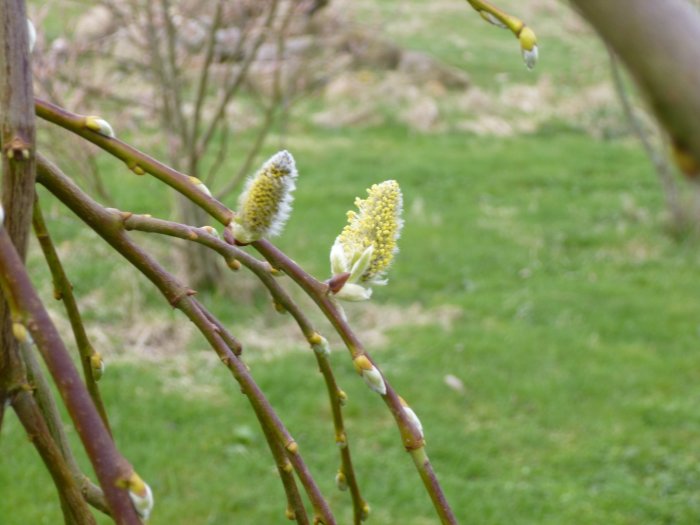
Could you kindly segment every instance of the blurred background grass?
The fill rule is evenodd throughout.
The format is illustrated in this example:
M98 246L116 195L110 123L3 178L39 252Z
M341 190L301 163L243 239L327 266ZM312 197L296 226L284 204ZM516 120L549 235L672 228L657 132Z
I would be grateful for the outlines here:
M663 200L658 184L638 144L626 134L614 105L585 121L552 115L529 132L503 136L454 130L419 133L391 119L374 126L329 129L314 124L310 116L324 101L314 100L297 108L288 136L273 139L266 154L283 145L295 154L300 172L294 212L279 245L313 274L324 279L328 273L328 251L354 198L373 182L395 178L404 191L406 224L388 287L377 289L370 305L349 305L348 314L388 377L423 420L431 458L460 522L486 524L688 524L700 521L700 458L696 444L700 431L697 350L700 334L700 307L697 294L698 248L695 238L671 238L664 229ZM271 460L245 400L230 377L183 317L171 311L148 284L42 191L50 223L98 349L107 356L108 369L101 383L118 444L156 493L153 524L284 523L284 497ZM533 74L524 71L514 38L485 24L462 2L384 1L355 3L357 25L373 27L400 44L429 52L469 73L475 88L496 95L513 86L536 86L546 80L560 97L573 97L608 81L602 46L557 2L502 2L518 11L539 33L542 60ZM288 318L274 313L266 293L240 273L227 275L227 289L201 297L243 341L251 371L291 430L342 524L350 521L348 496L334 489L333 479L338 462L324 387L308 349ZM345 352L336 341L332 360L349 400L345 413L359 480L372 509L371 523L416 525L438 522L382 402L359 381ZM0 524L61 523L53 485L13 414L8 412L0 441ZM147 177L135 177L106 155L99 160L117 207L136 212L166 214L172 198L168 190ZM66 334L59 304L52 304L49 278L35 246L28 264ZM176 273L179 265L167 243L138 236ZM229 154L245 151L245 134Z

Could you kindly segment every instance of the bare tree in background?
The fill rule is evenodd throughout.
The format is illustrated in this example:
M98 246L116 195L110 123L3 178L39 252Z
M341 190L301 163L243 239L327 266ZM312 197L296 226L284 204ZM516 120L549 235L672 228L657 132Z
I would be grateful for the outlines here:
M74 36L55 40L37 64L40 92L52 101L66 107L89 107L90 97L111 100L130 123L119 123L120 128L152 132L170 165L198 179L220 199L226 199L249 173L275 126L282 137L285 117L294 101L319 85L318 72L323 69L308 64L315 54L313 17L325 4L311 1L265 0L183 2L130 0L126 1L103 0L85 15ZM199 287L211 287L220 280L220 272L213 257L203 249L183 253L187 265L186 272ZM102 185L94 158L94 148L76 141L74 160L81 164L83 173L92 173L87 182L106 200L108 196ZM207 217L186 199L177 196L174 203L179 219L188 224L206 224ZM223 165L231 166L227 151L234 137L239 138L245 130L247 150L234 172L220 173Z

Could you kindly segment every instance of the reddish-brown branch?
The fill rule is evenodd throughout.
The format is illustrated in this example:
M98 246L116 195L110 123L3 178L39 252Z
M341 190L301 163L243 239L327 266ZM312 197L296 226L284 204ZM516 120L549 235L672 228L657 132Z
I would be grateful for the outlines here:
M65 522L77 525L95 525L95 521L71 472L64 457L51 436L42 415L29 388L19 390L13 393L11 399L12 405L29 438L41 456L58 490L61 499Z
M181 283L148 254L132 242L124 228L122 215L105 209L87 196L67 177L47 160L39 157L38 179L42 184L151 281L160 291L171 305L179 309L194 323L241 386L262 425L272 430L279 444L283 446L289 460L306 491L319 518L327 525L335 524L334 517L299 453L297 445L253 379L245 365L228 345L208 315L204 315L202 307L192 299L193 291ZM272 446L272 454L276 455L276 448ZM278 464L283 464L281 458L277 458Z
M238 261L252 271L270 292L276 302L280 304L296 321L307 341L312 342L318 335L311 322L289 295L278 283L276 278L272 276L271 269L268 263L260 261L240 248L225 242L203 229L147 216L122 213L126 229L162 234L202 244L219 253L229 265L233 261ZM336 439L343 438L344 444L340 449L342 466L353 501L353 506L356 523L360 522L364 513L365 502L361 495L352 463L348 437L346 432L341 409L340 390L327 357L318 353L314 353L327 388L333 417ZM215 322L215 318L210 318L210 322Z
M88 503L108 516L110 512L102 490L89 479L81 470L70 447L58 407L51 388L34 351L29 344L20 345L21 355L26 366L28 379L33 388L34 397L46 423L49 432L65 461L78 487Z
M40 245L52 275L56 299L62 300L67 313L79 353L86 385L92 399L110 435L111 430L106 412L94 373L92 359L96 353L87 335L76 299L73 294L73 288L64 270L45 223L38 199L35 203L32 220L36 237Z
M117 487L129 479L134 470L127 461L119 454L75 368L69 355L55 327L33 287L20 258L13 245L8 234L4 229L0 229L0 281L5 295L11 302L13 309L13 321L27 329L36 343L69 413L103 489L115 521L120 524L140 524L139 520L126 490Z
M278 268L288 275L313 299L344 341L353 359L364 355L378 370L379 368L365 349L329 295L327 285L321 283L309 275L291 259L268 241L262 240L252 244L274 268ZM398 427L404 447L411 453L425 487L443 524L455 525L457 522L453 512L435 475L425 450L423 437L421 433L409 419L403 408L398 394L382 374L386 388L386 393L382 398L392 414ZM416 456L422 458L416 462Z
M12 0L3 3L0 13L0 89L0 153L2 170L1 193L1 204L4 208L5 216L4 226L16 246L21 258L25 257L35 182L35 133L33 107L33 92L26 20L26 7L22 0ZM0 423L1 427L7 398L13 390L24 382L24 371L12 333L10 315L4 299L0 296Z
M130 169L149 173L174 189L186 195L192 201L224 225L230 224L233 214L226 206L195 188L188 177L127 144L117 138L109 138L85 127L85 117L71 112L43 100L36 99L36 112L39 117L58 125L88 140L114 156L125 162Z

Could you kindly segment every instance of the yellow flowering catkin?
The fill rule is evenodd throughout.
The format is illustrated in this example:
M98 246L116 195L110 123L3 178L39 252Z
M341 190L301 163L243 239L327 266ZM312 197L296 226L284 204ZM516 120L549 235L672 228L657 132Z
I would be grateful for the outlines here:
M278 235L282 230L291 210L292 197L291 193L294 189L297 172L292 155L286 151L281 151L271 157L253 177L249 178L238 202L238 211L232 223L232 229L235 239L242 243L249 243L264 237Z
M392 262L397 249L397 243L403 223L401 219L402 205L402 194L398 183L394 180L389 180L379 184L375 184L367 191L369 196L365 199L357 198L355 202L359 212L348 211L348 223L338 237L337 242L341 245L350 270L353 264L359 260L362 255L368 248L372 247L371 256L367 267L359 278L359 282L377 282L388 269Z

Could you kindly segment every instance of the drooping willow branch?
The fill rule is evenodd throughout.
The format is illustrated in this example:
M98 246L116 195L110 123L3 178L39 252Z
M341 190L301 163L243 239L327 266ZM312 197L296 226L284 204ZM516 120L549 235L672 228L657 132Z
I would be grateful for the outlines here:
M38 115L84 137L124 161L129 166L143 166L144 171L152 174L190 199L226 226L233 216L233 212L198 188L184 175L175 171L118 139L107 137L86 127L86 118L37 99L36 107ZM306 273L291 260L267 241L261 241L253 244L270 262L274 268L282 268L315 301L346 343L353 359L362 358L370 365L378 369L329 296L329 287ZM411 453L425 487L443 524L457 524L456 518L446 499L425 452L422 434L410 420L397 394L387 382L387 391L383 398L397 423L404 447Z
M73 287L64 270L45 223L39 202L35 201L32 221L36 237L39 243L52 275L54 287L54 296L63 302L73 331L83 370L83 374L88 391L110 435L111 430L106 412L97 383L97 375L101 373L102 362L100 354L95 351L87 335L77 303L72 291Z
M0 69L3 73L0 77L0 116L2 172L2 208L5 221L0 221L0 288L3 292L0 296L0 427L7 400L11 404L30 439L39 453L53 479L59 495L65 523L93 525L94 521L78 486L78 481L52 435L44 414L32 391L34 387L28 383L24 361L18 351L21 346L31 356L26 326L14 322L26 312L25 307L41 309L41 304L33 293L22 262L26 249L34 196L35 174L35 135L29 39L25 5L21 0L4 2L0 15ZM139 523L129 500L115 488L110 493L110 500L121 523ZM99 473L110 468L109 446ZM89 453L94 464L98 459L94 453ZM103 479L115 480L103 474ZM32 379L39 379L37 372Z
M21 344L20 348L23 360L27 369L27 377L32 387L32 392L46 424L47 430L58 448L74 480L87 503L104 513L110 516L110 511L101 488L93 483L81 470L70 446L56 401L53 396L49 383L30 344Z
M102 487L113 517L120 524L140 524L139 519L126 490L134 473L133 469L117 450L87 392L56 329L41 302L6 231L3 227L0 231L0 284L11 311L15 336L22 342L28 341L27 330L35 342L59 391Z
M38 407L30 385L25 385L25 387L14 391L11 396L12 405L29 438L39 453L51 476L58 491L64 516L66 523L81 525L95 525L95 521L86 503L75 479L61 451L52 437L47 426L42 413Z
M284 449L288 462L280 457L276 445L270 448L284 474L290 471L287 462L291 464L305 489L319 520L326 525L334 525L335 521L327 504L299 453L297 444L274 411L243 363L221 335L216 325L210 321L211 314L205 314L203 308L192 297L194 291L184 286L173 276L165 270L149 255L132 242L124 229L121 216L105 209L84 194L71 180L45 159L39 158L39 181L154 284L173 307L180 309L196 326L240 385L242 390L248 398L262 426L271 430L276 440ZM289 501L296 499L288 494Z
M271 265L288 275L313 299L344 341L354 362L359 357L364 356L375 368L379 369L347 322L344 316L329 295L327 285L316 280L270 242L265 240L261 240L252 244L268 261ZM399 429L404 447L412 455L420 476L443 523L448 524L457 524L456 518L448 503L425 451L425 443L421 432L409 418L397 392L393 388L382 373L383 380L386 387L386 393L382 397L393 416Z
M86 117L68 111L48 102L36 99L36 112L38 116L56 124L88 140L119 159L125 162L128 168L138 175L149 173L177 191L185 195L215 219L225 225L230 224L233 214L226 206L197 189L189 177L175 170L125 143L117 138L106 136L87 127Z
M338 385L322 343L323 339L300 308L279 284L270 265L257 259L241 249L225 242L213 235L205 228L199 228L147 216L122 213L124 224L127 230L135 230L161 234L199 243L219 253L229 265L235 268L234 262L238 261L252 271L260 281L270 292L275 302L292 315L306 339L315 350L314 354L327 387L333 418L336 440L340 450L342 467L338 475L347 485L352 495L355 524L360 522L367 516L367 505L361 495L352 463L349 442L342 415L342 406L345 400L345 394Z

